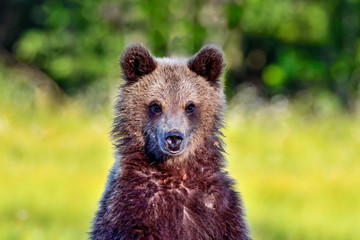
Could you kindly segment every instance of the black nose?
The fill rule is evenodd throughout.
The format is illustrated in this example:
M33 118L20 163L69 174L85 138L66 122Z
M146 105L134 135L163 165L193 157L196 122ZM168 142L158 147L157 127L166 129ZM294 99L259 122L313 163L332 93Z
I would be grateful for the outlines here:
M181 132L174 131L170 131L172 132L168 132L165 136L166 143L169 150L174 151L178 151L180 148L182 142L184 138L183 134L179 133Z

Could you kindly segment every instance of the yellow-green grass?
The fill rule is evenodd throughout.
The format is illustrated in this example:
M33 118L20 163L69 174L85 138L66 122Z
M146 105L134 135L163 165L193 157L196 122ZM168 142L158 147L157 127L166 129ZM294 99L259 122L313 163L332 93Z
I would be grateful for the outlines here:
M57 111L17 113L10 108L0 110L0 198L0 239L85 239L93 213L104 184L107 172L112 160L112 150L107 135L110 119L99 116L89 116L74 106L67 106Z
M256 110L249 111L236 107L230 108L227 117L227 127L225 131L229 164L228 170L238 183L237 187L243 197L254 239L360 239L360 126L359 117L346 115L339 111L319 117L305 117L295 103L280 109L274 105L260 107ZM108 135L111 123L112 114L86 110L80 103L67 103L54 109L43 108L27 104L23 99L18 102L11 98L0 98L0 239L86 239L90 224L105 183L107 174L112 162L112 148Z
M360 195L359 191L360 181L360 126L359 117L345 114L340 112L307 118L302 115L295 103L284 110L280 110L273 106L263 107L253 113L247 113L234 109L229 115L228 127L226 131L229 154L229 170L238 181L238 190L242 193L246 206L251 228L255 239L360 239Z

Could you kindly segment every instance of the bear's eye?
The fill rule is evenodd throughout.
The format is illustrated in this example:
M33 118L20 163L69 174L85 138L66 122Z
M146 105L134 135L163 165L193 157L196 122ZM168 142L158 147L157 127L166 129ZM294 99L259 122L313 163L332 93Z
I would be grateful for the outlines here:
M191 113L194 112L195 108L195 104L193 103L189 103L186 108L185 110L187 113Z
M153 102L155 103L151 103L150 108L153 113L158 114L162 112L162 109L159 103L157 102Z

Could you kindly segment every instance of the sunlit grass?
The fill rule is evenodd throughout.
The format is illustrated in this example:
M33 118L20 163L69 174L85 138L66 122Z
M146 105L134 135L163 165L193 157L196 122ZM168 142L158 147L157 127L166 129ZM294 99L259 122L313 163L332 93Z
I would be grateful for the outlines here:
M358 189L360 185L360 118L356 115L348 115L336 109L321 115L306 116L300 104L296 102L289 104L284 100L271 104L262 103L253 109L240 104L233 104L227 115L227 127L225 131L229 164L228 169L238 182L238 190L242 193L254 239L360 239L360 195ZM13 99L9 93L7 99L0 97L0 239L86 239L90 224L105 183L107 173L112 163L112 148L108 135L111 123L111 114L86 110L80 103L67 103L54 109L40 108L33 104L26 104L30 95L25 95L24 99Z
M110 124L109 119L99 116L90 116L74 106L67 106L59 111L39 112L13 113L11 109L0 109L0 119L2 126L0 130L0 157L1 161L0 176L0 206L1 210L0 227L0 239L85 239L89 227L89 223L95 209L99 195L103 187L107 171L112 161L111 145L108 140L107 133Z
M229 113L228 126L226 131L229 154L229 170L238 181L238 190L242 192L246 205L251 228L255 239L360 239L360 230L358 226L360 219L360 195L357 189L360 184L360 126L359 117L336 110L326 114L322 114L305 117L302 113L301 109L296 103L288 106L264 105L255 111L249 112L240 107L233 108Z

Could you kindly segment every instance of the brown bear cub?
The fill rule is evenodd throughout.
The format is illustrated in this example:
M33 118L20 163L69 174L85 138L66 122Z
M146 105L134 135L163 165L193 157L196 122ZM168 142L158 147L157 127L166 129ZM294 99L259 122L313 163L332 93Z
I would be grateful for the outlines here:
M107 185L94 220L90 235L90 239L161 239L165 240L178 239L186 240L191 239L250 239L247 224L245 220L240 197L233 189L234 185L233 181L224 170L223 144L220 130L223 126L223 113L225 102L222 83L219 79L224 67L223 55L221 50L213 46L205 46L189 60L152 57L146 49L139 45L132 45L126 49L121 61L125 82L121 89L115 106L116 114L113 125L112 135L116 151L116 161L109 175Z

